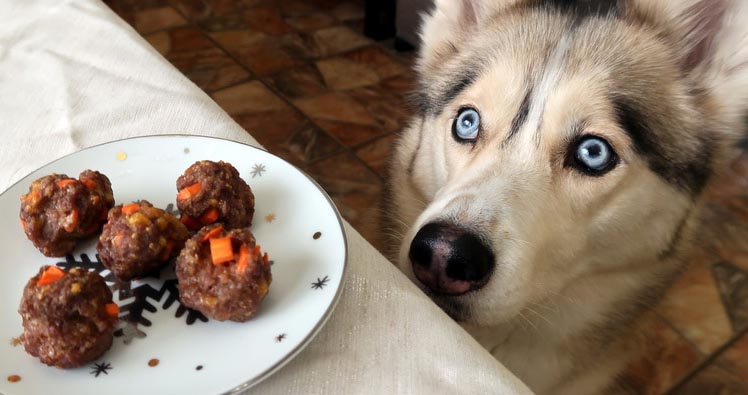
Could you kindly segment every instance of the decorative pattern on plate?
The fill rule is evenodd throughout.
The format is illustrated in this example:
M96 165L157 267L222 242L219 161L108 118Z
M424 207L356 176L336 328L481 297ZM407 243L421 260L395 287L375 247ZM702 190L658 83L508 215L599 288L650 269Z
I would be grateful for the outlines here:
M91 368L90 374L94 375L94 377L99 377L99 375L103 373L103 374L108 375L108 370L114 369L113 368L110 363L103 362L101 363L94 363L94 364Z
M275 337L276 342L282 342L286 337L287 336L286 333L281 333Z
M250 175L254 178L258 176L262 177L262 175L266 170L266 168L264 164L258 163L253 166Z
M328 276L324 276L322 279L318 278L316 282L313 282L311 288L313 289L320 290L324 288L327 284L329 280Z

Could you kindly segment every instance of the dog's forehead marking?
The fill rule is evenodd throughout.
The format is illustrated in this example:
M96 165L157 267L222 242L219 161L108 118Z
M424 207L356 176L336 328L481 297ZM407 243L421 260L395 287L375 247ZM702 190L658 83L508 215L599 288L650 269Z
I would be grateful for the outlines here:
M544 112L548 98L562 77L566 56L569 51L571 39L569 33L565 33L559 40L552 51L544 68L542 76L534 87L530 87L520 106L518 113L514 117L511 127L504 141L503 145L505 145L514 137L522 131L527 131L534 132L534 138L537 144L540 139L540 127L542 123Z

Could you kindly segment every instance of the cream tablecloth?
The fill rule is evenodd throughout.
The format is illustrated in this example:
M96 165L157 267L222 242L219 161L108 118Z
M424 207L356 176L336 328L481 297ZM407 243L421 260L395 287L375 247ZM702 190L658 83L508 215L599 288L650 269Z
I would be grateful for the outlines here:
M5 189L31 171L59 157L92 145L133 136L170 133L182 133L222 137L256 145L256 141L227 115L205 94L168 63L133 30L102 3L92 0L5 0L0 2L0 189ZM440 393L528 393L527 388L444 314L346 223L349 246L350 267L342 298L328 324L308 347L289 364L248 392L267 394Z

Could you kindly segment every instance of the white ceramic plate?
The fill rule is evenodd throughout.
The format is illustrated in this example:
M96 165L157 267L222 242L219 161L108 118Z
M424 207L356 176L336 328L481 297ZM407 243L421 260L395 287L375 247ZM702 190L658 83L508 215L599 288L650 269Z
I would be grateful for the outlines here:
M150 136L113 142L83 150L53 162L30 174L0 195L0 252L0 393L5 395L24 394L213 394L238 392L262 380L291 359L312 339L332 312L340 293L346 265L346 241L340 216L329 198L320 187L296 168L279 158L260 149L221 139L190 136ZM159 278L116 285L110 272L96 260L95 239L82 243L68 258L46 258L26 239L19 222L20 195L24 194L33 180L52 173L61 173L76 177L85 169L99 170L110 178L118 205L145 198L160 208L173 209L176 193L175 179L191 164L201 159L222 160L234 165L253 190L257 201L252 231L273 262L271 287L256 316L246 323L208 321L181 306L178 299L172 266L163 270ZM43 264L82 265L106 277L120 308L120 326L111 349L96 361L78 369L64 370L46 366L27 354L15 340L22 332L21 318L17 312L24 285ZM20 381L12 382L7 378L20 375Z

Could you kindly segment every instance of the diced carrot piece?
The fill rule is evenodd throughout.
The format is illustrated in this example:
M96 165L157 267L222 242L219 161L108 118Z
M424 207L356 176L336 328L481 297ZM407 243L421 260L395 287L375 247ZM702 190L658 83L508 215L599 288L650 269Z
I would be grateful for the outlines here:
M130 204L124 205L122 208L122 213L128 215L132 214L140 210L140 204L136 203L132 203Z
M27 194L24 200L37 200L41 195L41 194L40 190L33 190Z
M64 188L69 185L72 185L76 183L76 180L72 179L64 179L59 181L55 184L60 188Z
M260 245L256 245L254 248L253 252L253 256L258 257L260 256L261 251L261 247Z
M212 223L216 222L219 216L219 211L215 208L210 208L203 213L200 218L201 223L204 225L212 224Z
M89 178L85 177L81 178L80 177L80 182L84 184L88 189L92 190L97 188L98 186L98 184L93 180Z
M26 221L25 221L22 219L20 220L23 230L26 231L27 225Z
M169 259L171 256L171 254L175 245L174 241L170 240L167 243L166 247L161 257L161 260L165 261Z
M267 252L266 251L263 255L262 259L265 266L269 265L269 257Z
M70 215L70 221L64 226L64 230L69 233L74 231L77 226L78 226L79 220L79 213L78 209L74 208L73 209Z
M186 200L196 195L202 188L201 184L199 183L195 183L180 190L177 196L177 200L180 201Z
M37 286L41 286L51 284L61 279L65 274L65 272L56 266L49 266L42 274L37 282Z
M242 244L239 250L239 253L237 261L237 273L243 273L249 265L250 255L248 247L246 245Z
M216 227L207 232L201 239L201 243L209 240L210 239L215 237L223 232L224 228L220 225Z
M200 229L202 225L201 224L198 220L190 216L183 214L180 216L180 220L189 230L194 231Z
M212 261L214 265L218 265L229 262L234 260L234 254L232 245L232 241L230 237L224 237L220 238L214 238L210 239L210 249L211 253Z
M118 316L119 312L119 308L117 304L113 303L108 303L106 304L105 305L105 311L107 315L108 316L113 318Z

